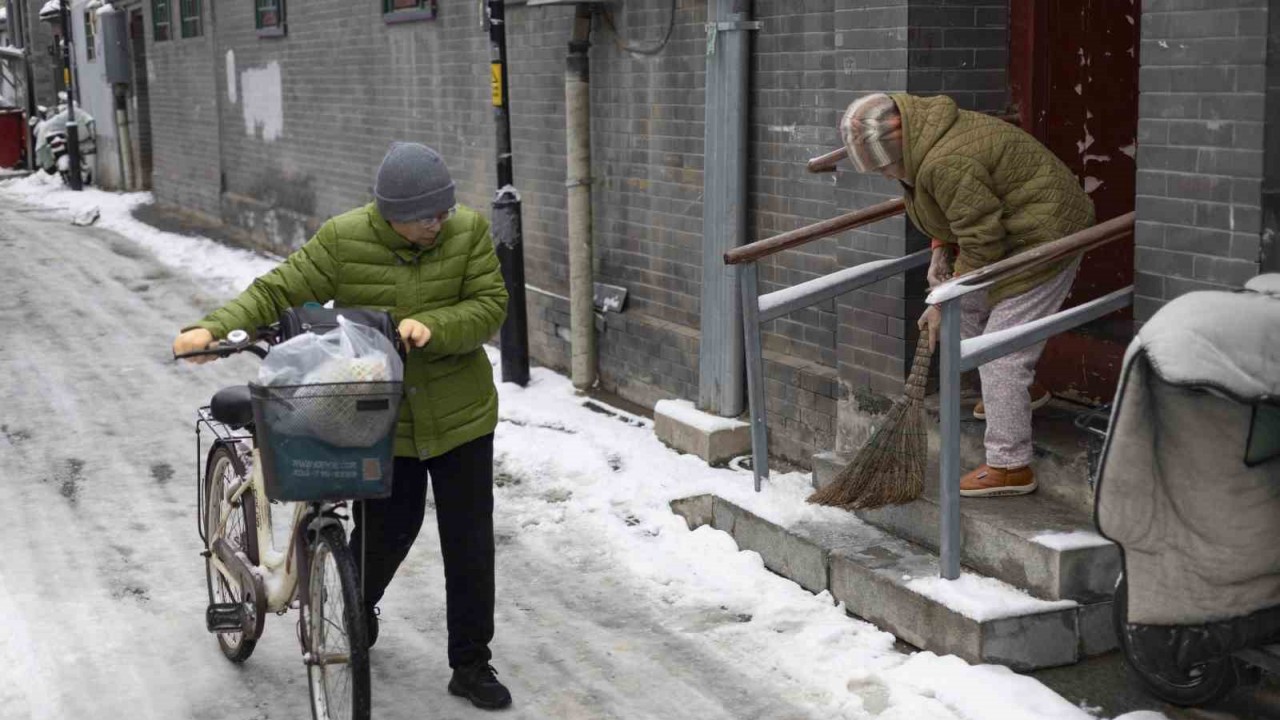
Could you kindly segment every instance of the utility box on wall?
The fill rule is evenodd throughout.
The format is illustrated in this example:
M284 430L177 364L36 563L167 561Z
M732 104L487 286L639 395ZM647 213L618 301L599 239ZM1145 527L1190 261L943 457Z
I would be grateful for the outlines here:
M99 15L99 25L103 43L103 53L107 81L111 84L129 84L131 80L131 64L129 54L129 39L127 13L120 10L110 10Z

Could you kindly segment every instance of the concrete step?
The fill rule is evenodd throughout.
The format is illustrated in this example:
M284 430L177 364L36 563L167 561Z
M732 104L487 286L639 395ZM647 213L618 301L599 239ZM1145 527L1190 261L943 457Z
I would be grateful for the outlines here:
M1083 406L1057 399L1035 412L1033 419L1034 458L1033 465L1040 488L1038 494L1053 498L1082 512L1092 513L1093 490L1089 482L1088 455L1090 436L1075 427L1074 422L1078 415L1088 409ZM974 394L962 398L961 419L961 466L966 470L974 468L985 462L984 436L987 423L972 416L973 407L980 398ZM925 405L928 419L928 438L931 457L936 457L940 446L939 433L938 396L933 395L926 398Z
M817 522L807 521L784 527L717 496L703 495L672 501L672 510L686 519L690 529L705 525L730 533L741 549L759 552L767 568L816 593L827 590L851 612L915 646L942 654L953 654L975 663L1000 663L1020 671L1071 664L1083 657L1108 652L1116 646L1108 602L1083 605L1070 601L1051 602L1037 599L995 580L967 572L954 583L939 579L937 556L923 547L901 539L849 515L836 520Z
M1086 603L1110 600L1121 567L1118 547L1095 532L1090 514L1053 497L1038 492L1022 497L961 499L962 564L1047 600L1069 599ZM936 455L930 461L924 496L912 503L856 513L860 518L900 537L936 552L939 548L940 509L938 499ZM830 452L813 456L814 487L826 486L850 459Z

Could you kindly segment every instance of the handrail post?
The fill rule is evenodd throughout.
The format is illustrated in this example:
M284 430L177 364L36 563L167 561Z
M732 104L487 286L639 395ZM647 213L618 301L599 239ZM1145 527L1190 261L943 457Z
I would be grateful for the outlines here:
M941 329L939 341L940 363L940 429L941 437L939 460L940 522L940 571L943 579L956 580L960 574L961 537L960 532L960 394L961 372L961 309L959 299L940 303Z
M739 275L743 312L744 349L745 353L752 446L752 466L755 492L762 490L762 480L767 478L769 473L766 416L765 381L763 369L763 355L759 309L758 265L754 261L744 264Z

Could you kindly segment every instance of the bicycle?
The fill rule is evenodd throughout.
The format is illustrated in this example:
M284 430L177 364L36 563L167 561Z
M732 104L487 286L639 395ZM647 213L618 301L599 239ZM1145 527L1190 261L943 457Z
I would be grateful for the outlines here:
M227 660L243 664L252 654L269 612L282 616L291 608L299 609L297 628L315 720L368 720L371 702L367 623L357 565L347 541L347 501L389 495L391 478L390 452L401 382L335 383L286 387L242 385L219 389L208 406L197 409L197 526L204 548L209 603L205 622ZM342 452L316 440L269 431L283 415L302 413L303 419L319 417L326 409L351 408L360 421L361 432L385 435L378 458L363 450L361 472L333 462ZM258 330L255 337L240 329L208 349L176 355L175 359L213 356L223 358L246 351L264 359L280 338L280 323ZM270 509L271 502L289 502L294 506L287 548L276 548ZM281 478L282 461L304 469L310 480L290 485ZM272 442L284 436L292 454L282 459ZM203 454L201 427L214 435L206 458ZM364 486L351 482L357 475Z

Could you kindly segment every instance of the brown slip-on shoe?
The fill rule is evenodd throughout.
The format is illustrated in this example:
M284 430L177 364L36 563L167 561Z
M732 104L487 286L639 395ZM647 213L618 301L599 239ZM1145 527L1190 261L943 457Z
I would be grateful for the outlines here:
M1034 492L1038 488L1033 472L1028 466L1007 469L1001 468L992 468L985 464L961 478L960 494L964 497L992 497L1022 495Z
M1029 392L1031 399L1031 408L1033 412L1047 405L1052 400L1052 393L1048 390L1038 384L1034 383L1029 387ZM986 418L984 402L979 401L973 411L974 418L985 420Z

